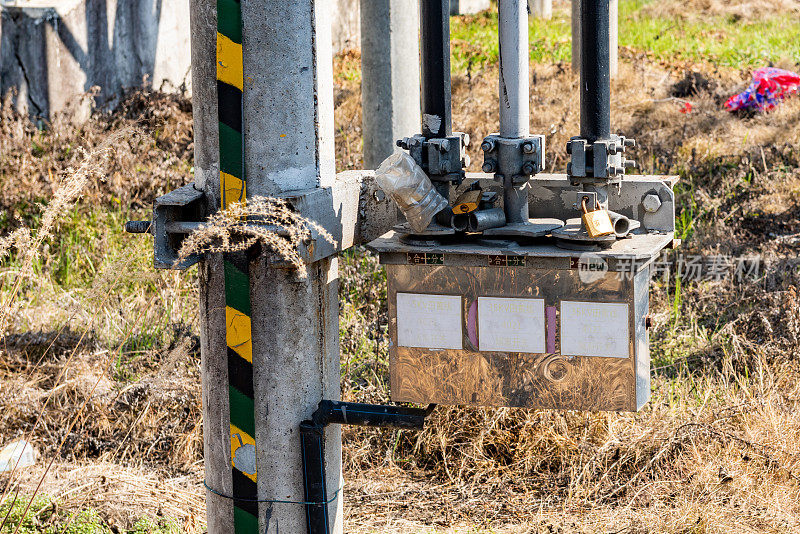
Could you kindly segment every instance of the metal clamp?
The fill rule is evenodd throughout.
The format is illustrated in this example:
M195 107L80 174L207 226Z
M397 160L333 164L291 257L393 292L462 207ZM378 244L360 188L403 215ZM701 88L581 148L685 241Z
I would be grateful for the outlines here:
M541 172L544 168L545 140L544 136L538 135L522 138L508 138L502 137L498 134L490 134L483 141L481 145L484 155L483 172L492 173L498 176L511 176L513 184L521 184L527 182L531 176Z
M435 181L448 181L456 183L460 183L464 176L463 168L469 166L470 160L466 152L466 148L469 144L470 139L468 134L460 132L454 132L452 136L441 138L427 138L420 134L398 140L397 146L406 150L421 168Z
M578 137L573 137L567 144L567 152L572 157L567 166L567 172L573 184L617 183L625 173L626 168L636 168L636 161L625 159L624 155L626 148L635 146L635 140L612 134L610 139L597 141L590 143L585 139Z

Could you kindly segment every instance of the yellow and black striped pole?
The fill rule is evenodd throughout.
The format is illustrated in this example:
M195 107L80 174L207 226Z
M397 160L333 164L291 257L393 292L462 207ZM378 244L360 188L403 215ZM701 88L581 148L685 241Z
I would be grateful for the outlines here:
M224 258L227 349L231 461L235 533L258 533L258 518L254 399L251 329L250 284L247 261L239 261L231 254ZM221 205L222 210L232 203L246 201L243 149L242 106L243 84L242 22L240 1L236 0L217 0L217 75Z

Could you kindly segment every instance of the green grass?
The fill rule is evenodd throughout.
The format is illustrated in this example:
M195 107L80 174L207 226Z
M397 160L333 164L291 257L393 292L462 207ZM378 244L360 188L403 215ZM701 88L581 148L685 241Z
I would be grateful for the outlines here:
M729 67L758 67L787 58L800 63L800 42L796 37L800 32L800 20L782 16L774 16L755 21L737 20L733 17L721 16L683 20L667 16L654 18L641 10L653 0L620 0L619 45L640 53L648 51L653 59L675 62L688 61L712 64ZM472 73L498 61L497 26L496 9L473 16L455 17L451 19L452 71L458 74ZM530 17L530 60L536 64L571 61L571 29L569 8L555 10L552 20L546 21Z
M90 507L74 513L63 512L57 502L45 497L37 497L31 504L30 509L23 515L30 499L21 497L14 501L10 498L0 506L0 524L8 513L6 522L2 529L0 534L10 534L16 531L20 534L110 534L117 532L124 534L176 534L180 532L180 528L173 520L144 517L139 519L130 530L113 530L104 524L96 511Z

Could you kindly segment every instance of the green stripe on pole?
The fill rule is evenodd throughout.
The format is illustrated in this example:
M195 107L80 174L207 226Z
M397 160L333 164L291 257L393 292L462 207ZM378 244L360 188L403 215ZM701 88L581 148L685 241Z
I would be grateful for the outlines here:
M240 3L235 0L217 0L218 19L217 26L218 31L233 41L240 44L242 43L242 33L241 29L242 25Z
M235 532L252 532L257 533L259 529L258 522L258 518L249 513L238 506L234 506L234 526Z
M237 268L234 264L226 260L224 262L225 288L225 304L250 317L251 313L251 305L249 291L249 280L248 275Z
M242 148L242 134L219 121L220 164L220 170L225 173L241 179L243 179Z
M230 417L231 423L248 434L255 439L254 401L246 396L234 387L229 386L230 408Z

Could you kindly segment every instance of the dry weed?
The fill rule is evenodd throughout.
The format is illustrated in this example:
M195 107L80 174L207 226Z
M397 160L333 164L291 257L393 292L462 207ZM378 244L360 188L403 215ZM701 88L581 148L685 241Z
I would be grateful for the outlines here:
M195 254L240 252L247 250L258 244L275 253L292 267L298 270L300 276L306 276L305 267L306 263L298 247L314 239L320 239L335 245L333 237L319 224L300 215L283 199L268 197L255 197L241 203L234 203L209 217L207 222L185 239L179 252L178 263Z

